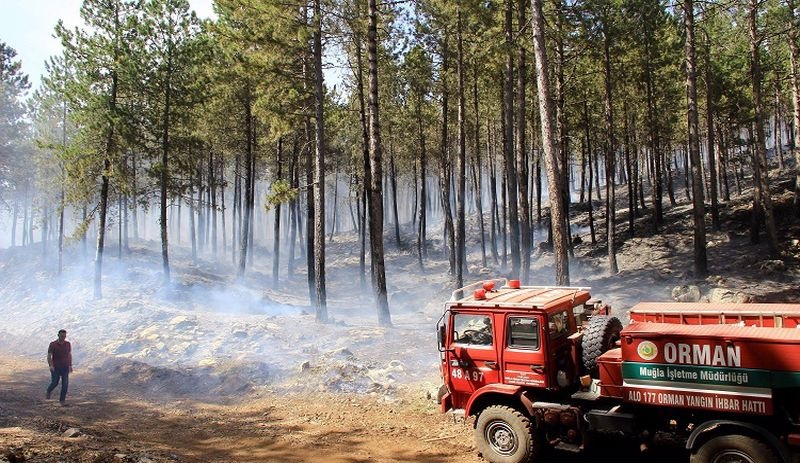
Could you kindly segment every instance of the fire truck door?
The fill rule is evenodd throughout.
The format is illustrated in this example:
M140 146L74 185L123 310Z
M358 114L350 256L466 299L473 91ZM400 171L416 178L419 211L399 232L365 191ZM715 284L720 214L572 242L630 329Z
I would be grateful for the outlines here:
M502 341L495 336L497 331L491 314L461 313L455 313L453 317L453 345L453 355L449 357L449 371L454 390L465 392L472 392L487 384L494 384L499 382L499 369L497 351L497 343Z
M545 354L545 346L542 328L544 325L542 316L530 315L508 315L506 321L506 330L507 334L503 350L503 369L504 375L503 382L509 384L536 387L547 387L547 358Z

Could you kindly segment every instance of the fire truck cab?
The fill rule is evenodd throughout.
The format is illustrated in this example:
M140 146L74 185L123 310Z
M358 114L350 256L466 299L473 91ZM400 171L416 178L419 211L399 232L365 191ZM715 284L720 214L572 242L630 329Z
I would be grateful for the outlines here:
M507 285L504 280L491 280L466 287L455 292L446 306L439 328L442 374L449 392L442 399L443 409L462 409L469 415L493 394L507 394L525 386L551 391L574 388L577 380L578 364L583 361L573 355L577 331L591 297L588 288L554 287L520 287L516 280Z
M537 460L546 447L578 453L609 437L635 442L641 451L648 451L660 436L682 443L692 463L800 463L800 304L713 304L641 303L630 310L631 324L624 328L619 319L608 315L608 308L591 299L589 288L569 287L521 286L517 280L487 280L454 291L437 325L443 387L440 391L441 409L474 418L476 444L481 455L491 463L519 463Z

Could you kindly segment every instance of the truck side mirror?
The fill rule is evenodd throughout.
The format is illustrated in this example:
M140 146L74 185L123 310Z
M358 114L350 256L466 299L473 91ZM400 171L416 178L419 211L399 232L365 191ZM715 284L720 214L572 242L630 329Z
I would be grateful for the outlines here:
M438 340L438 348L439 352L453 351L453 349L446 348L446 326L441 324L438 328L437 336Z

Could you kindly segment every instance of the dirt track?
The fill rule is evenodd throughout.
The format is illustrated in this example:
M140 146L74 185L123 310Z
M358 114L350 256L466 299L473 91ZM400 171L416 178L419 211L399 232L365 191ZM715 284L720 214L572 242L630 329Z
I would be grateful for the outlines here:
M29 462L174 462L363 462L419 462L436 463L481 461L472 447L472 427L468 424L454 423L451 417L438 413L434 403L425 399L422 391L401 390L395 398L365 395L322 394L317 396L266 393L225 404L215 400L181 400L168 402L126 392L122 384L100 385L107 382L92 373L77 371L72 375L68 407L61 407L56 400L45 401L43 392L49 377L47 370L19 357L0 359L0 461L22 457ZM68 428L79 428L81 436L68 438L62 435Z

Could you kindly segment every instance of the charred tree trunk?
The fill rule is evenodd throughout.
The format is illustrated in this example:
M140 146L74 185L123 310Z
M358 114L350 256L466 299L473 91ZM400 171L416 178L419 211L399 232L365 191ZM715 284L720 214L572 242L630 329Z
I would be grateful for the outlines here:
M646 90L647 110L648 139L651 161L652 198L653 206L653 232L657 234L663 221L663 191L661 157L658 126L656 117L657 111L654 88L652 64L655 60L653 49L654 34L652 25L649 21L645 21L645 45L644 73Z
M370 216L371 253L374 266L373 275L375 295L378 308L378 321L381 326L391 326L391 319L388 305L384 256L383 236L382 151L380 132L379 114L378 74L377 51L377 9L376 0L369 0L368 56L369 84L369 114L371 175Z
M188 203L189 207L189 227L190 239L192 254L192 261L196 266L197 262L197 240L195 218L195 209L193 193L194 193L194 186L192 186L189 191L189 199ZM191 177L190 180L191 183Z
M328 321L326 294L325 256L325 154L324 107L324 92L322 58L322 23L321 0L314 0L313 33L314 89L315 125L315 157L314 180L314 225L313 230L315 279L314 290L314 303L317 321L324 323Z
M449 251L450 273L455 276L456 268L456 255L454 229L450 201L450 175L448 155L449 135L449 95L445 77L449 71L449 50L447 33L445 32L442 55L442 107L441 154L439 160L441 201L445 224L444 228L445 238Z
M473 84L473 99L475 120L474 145L474 158L472 167L473 181L475 192L475 198L479 222L481 246L481 264L483 268L487 267L487 261L485 237L486 237L483 210L482 185L482 180L480 148L480 121L478 101L478 69L476 64L473 68L474 75Z
M416 109L417 126L419 145L419 179L418 214L419 220L418 224L417 243L417 250L420 269L423 269L423 261L427 256L427 245L426 241L427 217L426 207L427 199L427 184L426 180L427 172L427 163L426 140L421 111L423 95L418 95Z
M513 0L506 0L505 17L505 41L506 51L504 75L503 100L504 118L505 123L504 132L504 149L505 173L507 188L508 221L511 261L511 278L519 278L521 265L520 252L520 227L518 204L517 171L514 150L514 62L513 29Z
M489 186L490 192L492 225L490 234L491 250L494 264L496 265L500 262L497 246L498 239L497 235L500 225L497 192L496 162L493 148L489 121L487 121L487 152L489 157L488 161L489 165L490 184Z
M295 274L295 267L296 245L298 226L298 217L297 204L300 200L296 198L289 203L289 213L290 217L288 246L287 267L287 278L291 280ZM297 136L294 136L292 143L292 156L290 162L289 174L291 187L295 189L299 188L298 167L298 147Z
M699 121L697 105L695 44L694 10L693 0L684 0L684 16L686 35L685 51L686 55L686 75L688 128L689 142L689 155L691 159L694 232L694 263L695 277L701 278L706 276L708 272L708 267L706 249L705 214L702 167L700 155L699 136Z
M706 49L705 60L706 106L707 140L707 151L709 174L709 186L711 201L711 207L712 227L714 231L721 231L721 226L719 211L718 191L719 187L717 165L717 155L715 150L714 135L714 83L712 78L712 74L710 58L711 52L710 38L707 32L705 35Z
M616 223L615 196L615 156L616 144L614 132L612 94L612 83L609 26L607 17L603 21L604 49L604 109L606 122L607 138L605 161L606 181L606 215L608 258L608 269L610 274L618 273L616 254L615 223Z
M632 175L631 154L628 119L629 119L627 102L624 102L623 106L624 136L624 149L625 167L628 173L627 183L628 197L628 211L629 231L630 237L635 237L635 211L636 199L634 189L635 182Z
M544 31L544 21L541 0L531 0L532 10L532 24L537 81L537 85L543 149L545 157L551 211L551 218L555 256L555 262L556 284L569 286L568 237L565 229L564 208L562 186L563 178L559 169L559 148L554 138L552 123L553 114L550 97L550 86L548 78L548 67Z
M170 132L171 90L172 62L171 39L167 46L167 67L164 94L163 129L162 136L160 182L160 224L163 282L164 286L170 284L170 273L168 245L167 210L167 188L169 177L168 163L170 148Z
M369 138L366 105L366 100L363 77L364 71L363 63L362 44L361 37L357 34L355 38L356 64L357 64L356 75L356 82L357 86L362 140L362 153L364 180L361 191L361 197L359 203L359 236L360 242L359 265L360 283L362 288L366 288L366 239L367 235L366 218L367 205L369 193L370 177L369 148Z
M773 206L769 187L768 168L765 146L765 137L763 125L763 106L761 82L762 76L760 58L760 43L761 39L758 34L757 23L759 0L749 0L749 21L751 64L751 76L752 82L755 119L755 153L756 157L754 165L756 169L754 177L755 190L760 191L770 255L774 257L778 255L778 242L773 211Z
M106 228L106 223L108 207L109 185L109 177L111 169L111 157L116 149L115 139L113 122L110 127L106 141L106 151L104 157L101 178L100 200L98 230L95 261L94 276L94 297L98 299L102 297L102 291L101 280ZM112 113L116 111L117 90L118 80L117 73L112 70L112 78L111 97L109 101L110 109ZM32 227L29 227L29 231L32 231ZM28 242L32 242L31 238Z
M238 232L241 228L240 222L241 220L241 160L239 150L236 151L234 165L234 191L231 224L231 254L233 264L237 263L237 246L239 245L238 236Z
M798 46L798 36L800 36L800 19L796 14L795 0L788 0L789 10L792 14L790 27L789 40L791 71L792 100L793 106L793 150L795 158L795 184L794 205L796 217L800 217L800 82L800 66L799 62L800 58L800 46Z
M390 174L390 181L392 189L392 199L391 197L393 211L394 225L394 230L396 245L399 249L401 245L400 229L397 194L397 173L395 167L394 154L390 143L389 152ZM389 135L391 138L391 131Z
M456 287L460 288L464 286L463 281L464 270L466 265L465 230L465 206L466 200L465 196L466 170L466 134L465 119L466 105L465 101L464 64L461 8L457 7L457 56L458 108L458 149L456 163L456 226L455 231L456 253Z
M253 188L252 179L252 160L254 155L253 151L254 147L254 133L252 109L252 100L251 91L249 86L246 88L243 102L245 113L245 123L246 149L244 158L245 168L244 176L245 176L244 196L242 216L242 223L240 231L240 244L237 277L243 278L245 271L247 261L248 247L250 234L251 210L249 203Z
M521 277L523 284L530 284L531 233L530 210L528 199L528 178L526 136L526 113L527 109L526 96L527 77L526 72L526 48L521 44L518 49L517 96L517 113L515 147L516 169L518 177L519 201L520 243L521 265ZM529 0L518 0L518 24L522 25L526 24L526 6Z
M273 237L273 247L272 278L273 288L277 289L279 285L279 273L280 251L280 229L281 205L279 201L275 206L274 214ZM283 138L278 138L276 156L276 180L279 181L282 179L283 147Z

